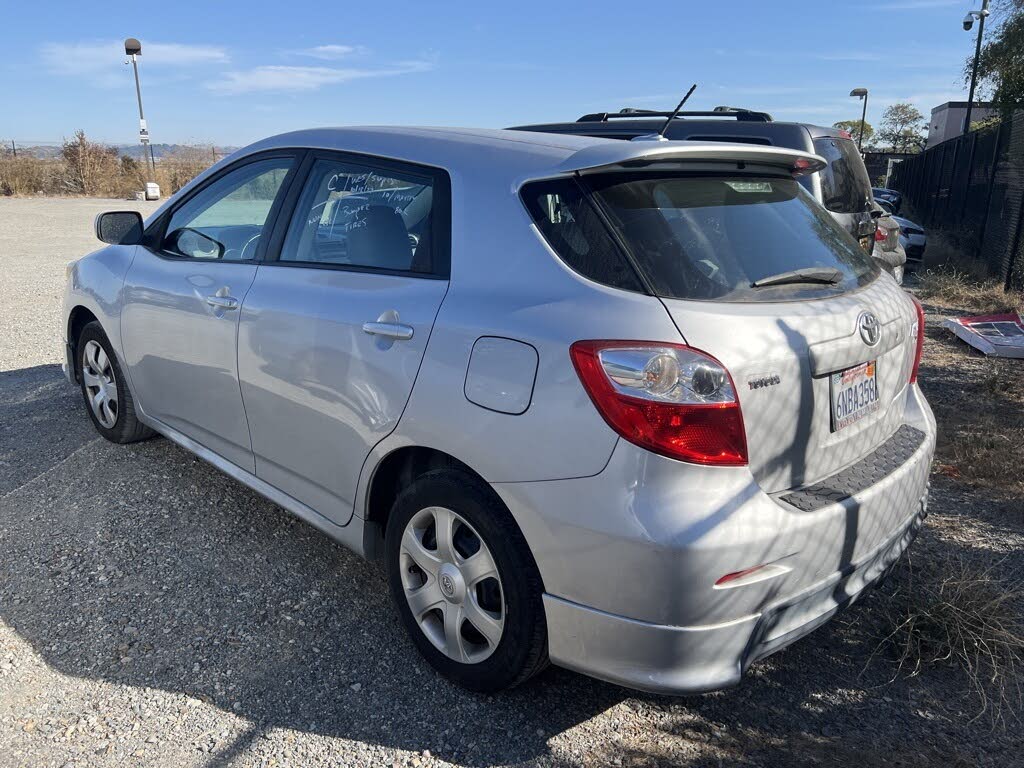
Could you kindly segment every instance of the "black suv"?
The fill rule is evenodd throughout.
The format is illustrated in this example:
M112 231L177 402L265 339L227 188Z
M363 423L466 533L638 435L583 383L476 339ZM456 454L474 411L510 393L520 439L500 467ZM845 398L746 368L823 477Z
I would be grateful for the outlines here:
M679 112L665 131L666 139L760 144L798 149L816 154L828 161L828 167L817 173L801 177L800 181L848 232L856 238L868 253L872 253L876 228L873 214L872 194L868 172L855 143L846 131L801 123L775 122L768 113L728 107L717 107L714 111ZM674 113L629 109L613 113L595 113L582 116L575 122L515 126L513 130L576 134L594 137L629 140L642 136L658 133Z

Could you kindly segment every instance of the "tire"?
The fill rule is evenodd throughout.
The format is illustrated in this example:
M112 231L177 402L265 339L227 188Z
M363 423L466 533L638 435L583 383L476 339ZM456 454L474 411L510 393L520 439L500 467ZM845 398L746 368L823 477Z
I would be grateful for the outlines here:
M137 419L134 402L111 345L98 322L92 321L84 327L79 337L75 352L75 371L83 397L85 407L97 431L106 439L119 444L131 443L153 437L156 433Z
M547 636L542 599L543 587L537 567L522 535L507 509L483 481L462 471L441 468L421 475L398 495L389 517L385 543L386 566L392 595L404 625L421 654L441 674L465 688L480 692L495 692L521 684L547 666ZM450 539L437 534L444 520L453 520ZM425 570L418 565L419 560L432 557ZM490 556L490 562L477 557L482 553ZM444 546L445 539L453 541L451 547ZM450 629L459 627L457 637Z

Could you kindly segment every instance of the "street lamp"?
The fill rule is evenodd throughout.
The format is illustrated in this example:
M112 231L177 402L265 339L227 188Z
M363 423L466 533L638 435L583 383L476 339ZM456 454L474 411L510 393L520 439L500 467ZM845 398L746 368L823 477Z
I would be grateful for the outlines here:
M151 170L153 178L155 179L155 160L149 134L146 120L144 116L137 62L137 57L141 55L142 49L141 43L136 38L129 38L124 41L125 53L130 59L133 67L140 122L140 142L144 148L148 145Z
M864 134L867 104L868 100L868 89L862 87L851 90L850 97L856 97L863 100L862 117L858 141L858 150L862 152L862 143Z
M990 14L989 7L989 0L983 0L981 11L970 11L963 19L963 27L965 31L971 31L975 18L979 21L979 26L977 35L975 56L973 61L968 103L962 133L965 134L969 132L980 56L985 19Z

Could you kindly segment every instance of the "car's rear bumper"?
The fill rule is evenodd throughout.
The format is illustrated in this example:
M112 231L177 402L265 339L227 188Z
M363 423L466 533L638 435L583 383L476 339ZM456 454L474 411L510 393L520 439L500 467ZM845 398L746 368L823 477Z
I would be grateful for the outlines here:
M604 612L545 594L544 599L549 638L549 656L554 663L610 682L645 691L666 694L700 693L736 685L750 664L811 633L878 583L914 539L926 514L927 499L925 495L911 518L884 544L860 562L835 573L801 593L779 601L757 613L726 622L702 626L675 626L654 624Z
M669 693L701 692L735 683L749 664L807 634L874 583L908 546L921 522L935 440L935 420L917 386L909 387L901 427L882 446L824 480L798 490L765 495L746 467L697 467L650 454L622 440L604 471L593 477L535 483L494 484L521 526L544 580L550 659L560 665L636 688ZM754 577L721 583L722 577L763 565Z

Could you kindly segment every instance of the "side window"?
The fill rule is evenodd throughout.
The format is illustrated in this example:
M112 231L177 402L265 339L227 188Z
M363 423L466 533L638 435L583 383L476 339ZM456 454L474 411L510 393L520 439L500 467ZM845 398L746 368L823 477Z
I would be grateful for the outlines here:
M173 256L190 258L224 260L250 260L255 258L257 246L273 204L294 161L290 158L272 158L246 164L215 181L192 197L171 215L160 249Z
M593 281L624 290L642 292L643 288L633 269L626 260L576 182L569 178L550 181L533 182L522 187L521 197L535 224L556 254L573 270Z
M318 159L313 165L297 203L291 224L280 255L280 261L351 266L386 270L433 273L438 271L431 234L431 223L434 206L434 186L431 177L373 168L341 161Z

